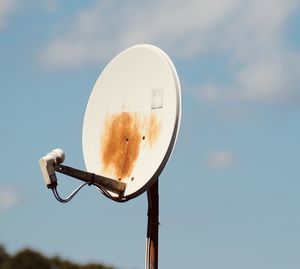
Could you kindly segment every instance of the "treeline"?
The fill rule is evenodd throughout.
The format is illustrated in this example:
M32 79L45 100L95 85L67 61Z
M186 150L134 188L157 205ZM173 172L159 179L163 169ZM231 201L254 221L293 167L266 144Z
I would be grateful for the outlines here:
M114 269L113 267L109 267L102 264L91 263L89 264L81 265L65 259L63 259L57 256L53 257L47 257L39 252L28 248L22 250L13 255L11 255L8 253L3 245L0 245L0 269Z

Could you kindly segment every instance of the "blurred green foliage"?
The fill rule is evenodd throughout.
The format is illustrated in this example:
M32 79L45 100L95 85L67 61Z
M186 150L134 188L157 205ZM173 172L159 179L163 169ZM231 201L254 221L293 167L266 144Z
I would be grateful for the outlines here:
M10 255L6 250L4 246L0 244L0 269L114 269L113 267L109 267L102 264L91 263L89 264L81 265L65 259L63 259L57 256L55 257L47 257L40 253L34 250L27 248L22 250L18 252L14 255Z

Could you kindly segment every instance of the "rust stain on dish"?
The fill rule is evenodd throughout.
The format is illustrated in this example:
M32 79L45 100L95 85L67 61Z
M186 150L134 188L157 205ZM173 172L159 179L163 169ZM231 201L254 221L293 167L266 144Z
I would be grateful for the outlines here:
M157 139L160 132L160 124L158 122L155 114L151 114L150 119L149 117L148 132L148 139L150 147L152 147L153 144Z
M136 115L127 112L123 112L112 116L106 120L105 132L104 136L102 140L102 161L104 165L104 170L113 169L115 176L122 179L125 177L129 176L137 159L139 154L140 142L141 138L140 129L140 121Z
M155 114L153 113L147 117L143 117L138 113L122 112L108 116L107 116L105 124L104 132L101 137L101 150L100 154L103 167L103 172L107 173L111 173L117 178L121 180L130 176L132 171L134 168L140 152L140 147L142 143L146 143L151 149L158 137L160 132L160 125Z

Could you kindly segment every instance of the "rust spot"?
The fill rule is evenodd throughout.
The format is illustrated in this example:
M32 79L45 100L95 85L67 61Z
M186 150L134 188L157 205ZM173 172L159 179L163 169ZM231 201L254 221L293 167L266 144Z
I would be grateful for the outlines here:
M105 170L112 170L113 174L118 178L123 179L131 174L131 172L138 157L141 137L140 130L140 121L137 115L133 113L123 112L124 113L119 113L107 118L106 122L105 131L104 135L102 139L102 162Z
M103 166L103 172L106 174L111 174L120 180L128 178L131 174L139 155L141 142L145 140L148 146L151 148L159 136L160 129L160 125L155 114L153 113L147 117L143 117L136 113L122 112L106 117L104 132L101 137L101 147L102 151L100 153L101 159Z
M160 124L158 122L156 115L153 113L152 113L149 119L148 129L148 133L147 135L150 148L151 146L152 148L153 144L157 139L160 132Z

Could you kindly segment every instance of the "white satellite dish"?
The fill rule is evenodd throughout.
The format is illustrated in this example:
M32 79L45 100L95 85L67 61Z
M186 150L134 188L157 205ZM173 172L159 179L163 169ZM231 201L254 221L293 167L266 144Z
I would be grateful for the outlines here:
M64 165L65 155L61 149L56 149L46 155L39 160L40 167L47 187L52 190L55 198L62 203L68 203L81 188L87 185L94 185L106 196L115 201L124 202L142 193L147 190L148 204L148 215L145 264L146 269L158 269L158 239L159 213L158 177L165 166L172 152L177 137L181 116L181 92L179 80L174 66L169 57L160 49L151 45L137 45L126 50L115 57L107 66L99 77L90 96L85 113L83 127L83 150L84 158L88 172ZM62 198L57 191L58 182L55 172L62 173L85 182L66 198Z
M181 88L175 67L169 57L160 49L152 45L137 45L126 50L117 55L106 67L99 77L91 93L86 109L83 126L83 153L87 171L127 184L122 199L131 199L144 192L155 182L165 166L173 149L177 137L181 115ZM115 192L109 192L116 200L121 199Z

